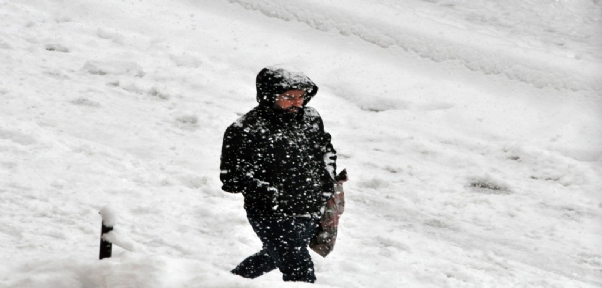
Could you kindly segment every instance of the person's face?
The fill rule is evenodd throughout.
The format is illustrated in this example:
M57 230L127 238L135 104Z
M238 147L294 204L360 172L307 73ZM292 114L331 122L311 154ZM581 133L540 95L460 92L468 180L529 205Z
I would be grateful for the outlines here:
M277 96L275 101L275 105L277 109L282 110L289 113L297 113L303 106L305 94L306 92L303 90L289 90Z

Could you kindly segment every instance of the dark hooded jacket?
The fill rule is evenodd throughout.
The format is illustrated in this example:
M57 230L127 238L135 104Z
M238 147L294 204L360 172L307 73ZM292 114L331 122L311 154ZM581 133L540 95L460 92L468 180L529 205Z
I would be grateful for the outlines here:
M272 108L276 96L291 89L301 89L307 91L304 105L317 93L318 87L304 74L280 68L265 68L257 75L257 100L260 104L228 127L224 135L220 167L221 171L220 178L223 184L222 190L233 193L244 193L245 207L248 215L284 215L303 216L319 212L324 203L334 193L333 176L336 170L336 153L331 143L331 136L324 131L322 119L315 109L305 106L296 114L277 111Z

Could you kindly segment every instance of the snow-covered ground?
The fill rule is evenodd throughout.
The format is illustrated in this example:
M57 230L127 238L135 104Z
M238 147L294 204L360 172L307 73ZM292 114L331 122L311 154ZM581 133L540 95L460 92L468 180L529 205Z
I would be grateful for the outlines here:
M602 2L597 0L423 0L296 0L202 0L93 1L1 0L0 9L0 287L305 287L310 284L283 283L277 270L253 281L233 276L228 271L261 246L246 220L240 195L223 193L218 176L222 135L227 126L255 105L254 77L265 65L290 64L307 73L321 88L311 104L321 113L339 156L338 167L348 169L351 180L345 185L347 203L335 251L325 259L313 253L319 287L602 287ZM114 247L113 258L97 261L101 221L100 210L106 206L115 211L117 224L112 238L126 248Z

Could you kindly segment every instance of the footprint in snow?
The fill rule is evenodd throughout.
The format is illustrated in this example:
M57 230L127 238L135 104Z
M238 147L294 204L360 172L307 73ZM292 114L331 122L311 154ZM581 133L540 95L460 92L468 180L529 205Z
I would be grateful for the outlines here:
M175 126L181 129L186 130L194 130L198 128L199 126L199 120L197 116L193 114L186 114L176 117L175 122Z
M37 142L34 138L25 134L19 132L7 130L4 130L0 129L0 140L7 140L20 145L27 146L34 144Z
M68 48L59 44L46 44L45 46L45 50L55 52L69 53L70 51Z
M74 105L88 107L99 107L101 106L100 103L96 102L97 101L90 100L86 98L78 98L69 102Z
M490 177L476 177L471 179L467 186L476 192L484 194L497 195L509 195L513 193L509 187L505 184L500 181L493 179Z
M124 61L89 61L81 68L91 74L96 75L126 75L138 77L143 77L145 73L140 65L134 62Z

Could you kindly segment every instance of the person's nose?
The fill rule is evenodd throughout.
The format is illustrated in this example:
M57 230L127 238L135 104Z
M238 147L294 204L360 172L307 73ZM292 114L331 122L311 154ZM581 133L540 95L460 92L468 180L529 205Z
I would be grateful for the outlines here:
M296 107L302 107L304 100L304 98L295 98L293 101L293 105Z

